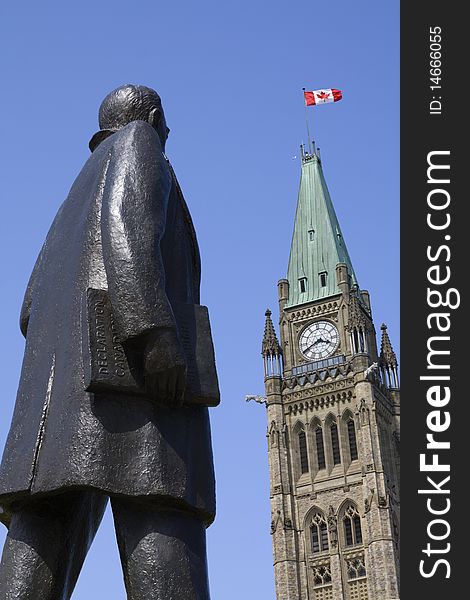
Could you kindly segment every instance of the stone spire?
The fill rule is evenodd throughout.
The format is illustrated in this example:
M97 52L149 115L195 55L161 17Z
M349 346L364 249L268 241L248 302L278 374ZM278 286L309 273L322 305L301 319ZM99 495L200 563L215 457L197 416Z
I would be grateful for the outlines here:
M383 323L381 327L382 332L381 349L379 361L380 369L383 383L390 389L399 389L398 364L395 354L392 347L390 339L387 332L387 326Z
M271 317L271 312L269 308L265 311L265 317L266 317L264 333L262 344L262 356L267 357L269 356L274 357L280 356L282 353L281 348L279 344Z
M384 324L381 325L382 335L381 345L380 360L381 364L391 367L396 368L398 364L395 353L394 353L391 342L389 336L387 332L387 326Z
M262 353L264 364L265 377L280 377L282 373L282 353L271 318L271 312L268 307L265 313L266 320L262 345Z
M341 263L346 264L350 278L349 284L351 288L357 281L323 173L319 155L305 153L302 149L300 186L288 268L289 296L288 307L316 301L340 293L335 274L337 265Z
M348 329L352 331L354 327L362 327L365 331L367 328L368 319L366 317L361 300L359 291L357 286L353 286L350 292L349 303Z

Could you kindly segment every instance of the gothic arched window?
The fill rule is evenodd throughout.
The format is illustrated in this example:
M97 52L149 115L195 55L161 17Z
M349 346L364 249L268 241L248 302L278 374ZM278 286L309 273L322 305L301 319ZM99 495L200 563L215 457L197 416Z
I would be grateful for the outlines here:
M351 504L347 506L347 507L344 513L343 521L344 531L344 538L345 546L352 546L362 544L362 537L361 522L359 514L355 506Z
M354 421L352 417L348 420L347 425L348 439L350 455L351 460L356 460L358 457L357 443L355 427Z
M330 427L331 443L332 447L333 463L335 465L341 463L341 458L339 440L337 424L333 422Z
M329 551L327 522L321 513L317 512L313 516L311 520L310 530L312 554Z
M361 519L357 508L353 502L349 500L340 512L343 530L341 537L343 546L348 549L343 556L345 570L347 577L349 591L348 598L359 600L368 600L366 565L363 546L363 540L361 526ZM353 553L348 548L354 548Z
M317 456L317 461L318 469L326 469L325 455L322 428L318 425L315 430L315 440Z
M308 473L309 471L309 466L307 444L305 431L301 430L298 434L299 451L300 459L300 468L301 474Z

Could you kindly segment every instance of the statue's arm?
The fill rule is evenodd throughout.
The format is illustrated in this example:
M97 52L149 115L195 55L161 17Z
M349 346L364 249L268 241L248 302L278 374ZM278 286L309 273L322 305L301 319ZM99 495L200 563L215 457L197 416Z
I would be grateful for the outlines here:
M171 177L156 131L147 123L137 121L130 124L115 142L107 171L102 204L101 226L102 231L103 256L108 282L108 290L115 318L115 324L122 341L135 340L158 328L175 328L175 321L165 290L165 276L160 247L160 242L165 230L167 208L171 186Z
M172 182L168 165L163 155L159 139L155 130L145 122L137 121L126 127L115 141L107 172L102 204L101 226L102 232L103 256L108 282L108 290L114 314L116 330L122 342L140 353L142 357L146 390L149 397L158 404L170 407L181 406L186 382L186 363L177 331L175 319L165 289L165 273L160 247L160 241L165 231L167 209Z
M37 259L30 277L25 293L20 313L20 330L24 337L26 337L30 315L31 306L33 298L35 283L37 275L38 270L39 270L42 258L43 251L42 249Z

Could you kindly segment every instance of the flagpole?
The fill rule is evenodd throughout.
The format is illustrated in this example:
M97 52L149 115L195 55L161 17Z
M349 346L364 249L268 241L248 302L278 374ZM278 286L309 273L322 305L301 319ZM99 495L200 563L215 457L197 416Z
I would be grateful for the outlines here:
M304 86L302 89L304 93L304 106L305 110L306 126L308 138L308 153L310 154L312 153L311 146L311 142L309 126L308 118L307 105L305 101L305 93L306 89Z

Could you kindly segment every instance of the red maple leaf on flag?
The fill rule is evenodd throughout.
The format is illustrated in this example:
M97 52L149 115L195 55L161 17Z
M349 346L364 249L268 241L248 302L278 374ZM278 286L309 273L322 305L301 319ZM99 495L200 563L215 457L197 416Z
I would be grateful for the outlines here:
M325 100L329 98L330 96L330 94L324 91L319 92L317 95L320 100Z

